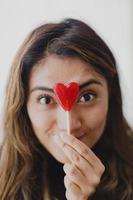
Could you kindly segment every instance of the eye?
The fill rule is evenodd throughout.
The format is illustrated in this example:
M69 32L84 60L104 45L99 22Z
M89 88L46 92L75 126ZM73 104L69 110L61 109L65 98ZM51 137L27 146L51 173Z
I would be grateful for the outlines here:
M84 93L82 96L81 96L79 101L85 103L83 102L88 102L93 100L96 96L97 95L89 92Z
M40 96L39 96L37 100L40 104L47 105L52 104L54 102L53 98L48 95L42 95Z

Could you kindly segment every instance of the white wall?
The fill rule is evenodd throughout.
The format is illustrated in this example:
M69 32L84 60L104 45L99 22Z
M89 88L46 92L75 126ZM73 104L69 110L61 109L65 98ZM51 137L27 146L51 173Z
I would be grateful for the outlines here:
M70 17L77 18L83 20L88 23L100 34L110 47L114 53L118 63L119 67L123 97L124 99L124 112L127 119L132 126L133 124L133 83L132 85L133 67L132 53L133 49L133 39L130 37L133 33L133 26L131 19L133 16L132 0L11 0L0 0L0 110L2 110L4 91L7 76L10 65L15 54L19 46L27 34L36 26L44 22L58 21L63 18Z

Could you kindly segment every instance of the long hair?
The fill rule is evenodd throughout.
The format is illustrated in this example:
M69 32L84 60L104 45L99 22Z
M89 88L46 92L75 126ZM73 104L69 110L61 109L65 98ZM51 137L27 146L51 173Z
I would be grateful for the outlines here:
M46 172L48 163L46 157L47 157L47 153L36 137L32 128L27 112L26 106L28 95L28 87L30 75L33 66L46 57L50 55L55 54L61 57L77 57L86 62L99 73L103 75L107 81L109 93L109 106L106 126L103 135L100 140L93 149L96 154L103 162L106 168L105 172L97 189L96 193L100 194L104 193L108 195L112 195L112 199L130 200L133 199L133 134L131 129L128 125L123 115L122 106L122 100L116 61L112 53L107 45L94 30L82 21L73 19L66 19L59 23L51 23L42 25L31 32L20 48L12 64L7 84L4 111L4 139L0 151L0 200L32 200L36 199L41 200L43 199L44 190L47 186Z

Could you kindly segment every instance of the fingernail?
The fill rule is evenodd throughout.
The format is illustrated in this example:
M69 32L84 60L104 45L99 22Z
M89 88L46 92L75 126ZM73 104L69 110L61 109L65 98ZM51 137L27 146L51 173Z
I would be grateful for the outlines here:
M63 168L66 173L68 169L69 171L70 165L71 164L66 163L65 163L63 167Z

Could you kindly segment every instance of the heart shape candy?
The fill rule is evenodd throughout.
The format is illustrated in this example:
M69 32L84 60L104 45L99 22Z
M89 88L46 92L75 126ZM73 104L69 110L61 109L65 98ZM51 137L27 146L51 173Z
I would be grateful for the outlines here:
M54 92L60 104L63 108L66 111L70 111L75 102L78 95L79 89L79 87L77 83L75 82L70 83L68 86L63 85L65 84L59 83L55 84L54 88Z

